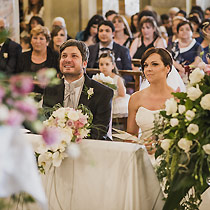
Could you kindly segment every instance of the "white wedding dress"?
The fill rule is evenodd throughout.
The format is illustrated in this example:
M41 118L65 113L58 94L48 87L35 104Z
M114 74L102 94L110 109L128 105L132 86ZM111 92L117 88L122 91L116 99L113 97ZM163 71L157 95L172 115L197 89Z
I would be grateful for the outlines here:
M140 129L139 134L140 140L143 141L148 138L152 136L152 132L154 125L153 120L154 122L155 117L159 112L161 110L150 110L146 108L140 106L136 114L136 122Z
M150 110L146 108L142 107L139 107L137 111L135 121L136 119L136 124L138 125L139 129L139 135L140 141L142 144L146 143L146 139L152 137L152 132L154 127L154 123L153 122L155 118L155 116L161 111L159 110ZM152 165L154 166L158 163L156 163L154 155L149 155Z

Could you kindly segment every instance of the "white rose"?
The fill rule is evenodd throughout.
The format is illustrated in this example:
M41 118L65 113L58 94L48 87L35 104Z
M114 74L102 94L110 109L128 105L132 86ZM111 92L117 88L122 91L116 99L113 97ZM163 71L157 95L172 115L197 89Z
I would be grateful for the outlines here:
M89 88L88 92L87 90L88 95L92 95L94 93L93 88Z
M190 83L193 84L200 82L203 78L204 76L204 72L198 68L196 68L189 76Z
M186 109L185 105L178 105L178 110L180 114L183 114L186 110Z
M90 131L89 129L84 128L80 130L80 134L81 138L87 137L87 136Z
M186 113L186 119L189 121L193 120L193 119L195 116L195 112L194 112L190 110L189 109Z
M166 106L165 111L166 109L166 114L169 115L176 113L177 109L177 103L175 99L173 98L169 98L171 99L166 100L165 105Z
M65 118L65 109L63 108L59 108L58 110L54 111L52 115L55 117L63 119Z
M188 140L185 138L181 138L178 143L178 146L186 152L188 152L190 149L191 144L192 146L192 141Z
M196 135L198 133L199 129L198 125L194 124L190 124L187 128L188 133L193 133L191 134Z
M205 110L210 110L210 94L206 94L206 95L202 97L200 103L201 107Z
M76 111L72 111L68 113L68 118L74 121L80 120L79 119L79 113Z
M210 144L207 144L202 146L204 151L205 151L206 154L210 155Z
M162 149L166 151L170 148L171 140L169 139L164 139L161 143L161 145Z
M187 96L193 101L194 101L202 95L202 93L200 89L199 90L199 86L197 83L196 87L197 88L193 87L188 88L187 92Z
M170 119L170 125L173 127L177 126L179 123L178 119L177 118L174 118Z

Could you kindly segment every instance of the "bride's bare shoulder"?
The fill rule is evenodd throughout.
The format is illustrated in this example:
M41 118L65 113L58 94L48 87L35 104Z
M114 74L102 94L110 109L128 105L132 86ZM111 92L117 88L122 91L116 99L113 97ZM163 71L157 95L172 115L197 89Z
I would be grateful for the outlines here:
M143 98L144 98L146 91L145 92L146 89L139 91L137 91L131 95L130 99L130 103L135 105L136 106L140 106Z

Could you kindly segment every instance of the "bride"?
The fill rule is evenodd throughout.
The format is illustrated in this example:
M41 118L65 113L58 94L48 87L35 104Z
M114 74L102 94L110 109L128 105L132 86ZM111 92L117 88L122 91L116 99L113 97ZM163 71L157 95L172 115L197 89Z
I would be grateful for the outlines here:
M168 74L171 70L173 62L171 56L168 51L162 48L149 48L143 55L141 61L141 66L146 78L149 82L150 86L140 91L135 92L131 97L129 102L128 109L127 132L133 135L140 136L140 138L144 143L148 150L149 154L155 153L153 149L151 152L152 138L152 128L154 127L153 123L154 119L154 115L164 108L165 101L170 98L174 96L170 93L174 91L167 83L166 79ZM141 130L141 134L139 134L139 130Z

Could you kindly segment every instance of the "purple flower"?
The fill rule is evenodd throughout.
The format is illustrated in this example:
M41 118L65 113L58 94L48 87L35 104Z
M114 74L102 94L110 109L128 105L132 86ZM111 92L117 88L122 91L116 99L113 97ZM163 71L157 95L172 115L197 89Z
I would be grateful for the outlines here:
M19 111L23 112L24 116L25 114L26 119L30 121L34 121L36 119L37 115L37 108L32 104L26 101L16 101L14 105Z
M44 88L50 83L52 78L56 76L56 72L57 73L55 69L42 68L44 69L40 69L37 73L37 79L39 82L39 86L43 88Z
M59 138L57 137L59 137L59 133L57 128L55 127L45 127L41 134L44 140L47 145L51 145L57 142Z
M21 125L24 120L24 118L23 114L22 114L16 110L12 110L9 112L9 116L7 122L8 125L13 126Z
M12 93L15 95L24 95L30 93L32 91L34 86L33 85L33 81L31 76L25 75L15 75L10 78L10 82Z

